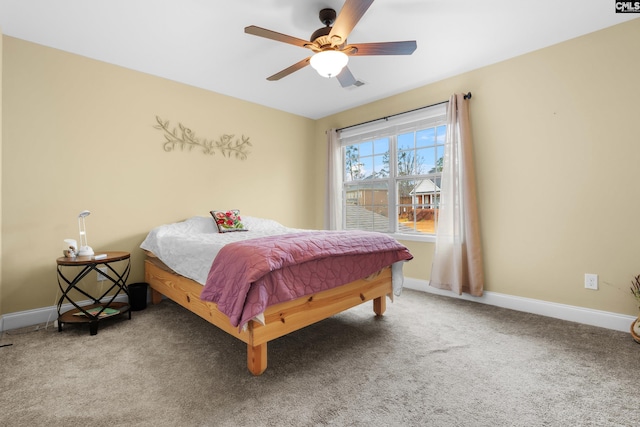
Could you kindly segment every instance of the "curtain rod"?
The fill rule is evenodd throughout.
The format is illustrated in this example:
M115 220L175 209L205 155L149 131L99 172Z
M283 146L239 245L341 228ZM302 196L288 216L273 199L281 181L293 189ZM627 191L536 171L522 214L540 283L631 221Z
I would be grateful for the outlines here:
M352 125L336 129L336 131L340 131L354 127L382 120L387 120L390 118L400 115L420 110L443 104L450 101L446 100L448 101L443 101L414 109L400 113L395 114L371 120L357 124ZM464 95L464 99L471 99L472 97L471 91Z

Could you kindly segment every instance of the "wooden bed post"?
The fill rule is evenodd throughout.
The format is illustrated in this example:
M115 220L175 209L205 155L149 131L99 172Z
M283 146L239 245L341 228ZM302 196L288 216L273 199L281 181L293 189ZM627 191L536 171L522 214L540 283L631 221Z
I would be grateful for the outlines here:
M156 290L152 288L151 289L151 298L152 302L154 305L160 303L162 299L162 294Z
M267 342L259 345L254 346L250 344L247 345L247 365L248 369L252 374L257 376L262 374L266 370L267 366Z
M380 296L382 297L375 298L373 301L373 309L376 315L378 316L382 316L386 310L386 296Z

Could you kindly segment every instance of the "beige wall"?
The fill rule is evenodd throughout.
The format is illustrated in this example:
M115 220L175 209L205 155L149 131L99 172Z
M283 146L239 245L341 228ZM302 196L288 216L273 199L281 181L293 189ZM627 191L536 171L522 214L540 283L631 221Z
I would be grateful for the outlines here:
M2 29L0 27L0 224L2 224L2 179L3 174L2 171L2 126L2 98L2 73L3 43ZM2 285L2 251L0 250L0 316L3 316L2 303L1 304L3 292L2 291L3 286ZM2 247L2 237L1 226L0 229L0 248Z
M640 90L637 74L640 69L640 52L630 41L640 39L640 18L620 25L430 85L316 121L317 158L326 150L324 130L333 127L338 128L446 100L454 92L472 92L471 117L474 136L487 290L513 295L637 316L638 309L629 289L630 279L640 272L640 176L637 165L640 155L638 126ZM406 276L429 280L434 245L406 242L416 257L405 268ZM584 290L584 273L597 273L600 280L600 291ZM318 173L325 167L318 164ZM316 183L319 192L323 183Z
M274 218L292 227L322 227L326 159L325 129L350 125L448 99L451 93L472 91L471 109L480 197L480 212L484 246L487 290L625 314L637 315L637 307L628 289L629 280L640 271L639 226L640 188L635 167L640 154L636 128L640 85L635 82L640 56L629 40L640 40L640 19L316 121L303 118L8 37L3 37L2 148L2 269L0 295L0 314L54 305L56 294L55 259L60 254L64 237L77 238L77 213L86 208L93 212L87 219L89 242L96 250L117 249L132 251L134 269L130 282L142 280L142 255L137 247L151 227L195 215L206 215L210 209L236 207L247 213ZM163 136L154 128L155 115L190 126L199 136L213 138L223 133L246 134L255 146L247 161L203 156L199 151L166 153L162 149ZM405 242L416 257L404 270L408 277L429 280L433 244ZM600 275L600 291L584 290L583 275L588 272Z
M242 213L273 218L293 227L309 227L313 194L308 191L316 178L307 174L313 163L312 149L314 121L206 91L5 36L4 40L3 97L4 111L2 175L3 183L2 253L3 261L0 312L7 313L55 305L57 290L55 259L62 255L64 237L78 239L77 214L86 208L92 212L86 221L89 244L96 250L126 250L132 253L133 268L130 283L143 280L143 256L138 247L151 227L197 215L208 215L211 209L239 208ZM217 138L224 133L249 136L254 147L247 160L204 155L199 150L164 152L164 136L154 128L156 114L176 125L179 121L190 127L200 138Z

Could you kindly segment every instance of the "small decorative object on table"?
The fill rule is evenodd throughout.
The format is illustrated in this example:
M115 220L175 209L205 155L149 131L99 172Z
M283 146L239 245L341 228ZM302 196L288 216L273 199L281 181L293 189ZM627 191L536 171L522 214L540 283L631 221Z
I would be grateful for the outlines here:
M632 281L631 287L631 291L640 305L640 275L636 275ZM631 334L633 338L636 342L640 343L640 316L632 323L631 328Z
M64 241L65 245L65 249L63 251L63 255L68 258L74 258L76 257L77 249L77 244L76 240L70 239L65 239Z
M69 247L69 249L63 250L63 255L67 258L75 258L76 256L75 252L73 248L74 247Z

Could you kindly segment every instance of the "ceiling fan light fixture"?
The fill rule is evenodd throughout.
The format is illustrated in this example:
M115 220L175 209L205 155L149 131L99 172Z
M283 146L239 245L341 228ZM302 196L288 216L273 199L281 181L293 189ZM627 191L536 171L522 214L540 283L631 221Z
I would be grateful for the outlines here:
M328 78L334 77L339 74L348 62L348 57L344 52L333 50L328 50L326 51L318 52L311 57L310 64L321 76Z

